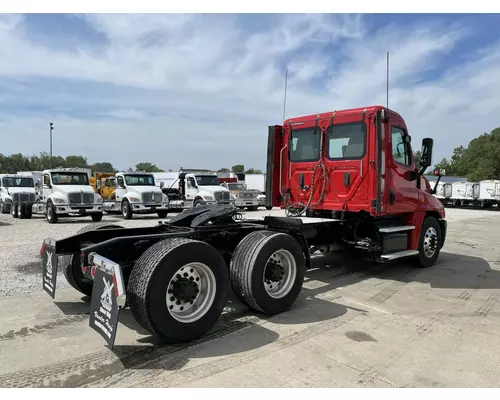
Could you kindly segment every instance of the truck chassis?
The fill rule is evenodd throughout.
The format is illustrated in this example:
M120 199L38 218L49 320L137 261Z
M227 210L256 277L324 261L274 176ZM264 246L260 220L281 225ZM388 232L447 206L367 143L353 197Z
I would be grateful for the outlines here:
M128 306L137 321L145 330L167 342L186 342L202 336L215 324L222 312L231 287L240 302L258 312L271 315L286 311L292 306L301 290L306 270L311 267L310 256L314 251L329 251L335 246L363 254L379 263L414 255L420 267L429 267L435 263L446 236L446 221L429 215L423 222L418 250L401 250L406 235L415 227L401 226L396 218L364 221L355 216L344 216L340 219L305 217L268 217L243 221L235 206L205 205L188 210L172 218L168 223L161 221L154 227L126 228L110 223L91 224L83 228L74 235L61 240L45 239L40 250L43 262L43 288L51 297L55 298L57 272L59 266L72 287L91 298L90 326L100 334L112 349L114 343L120 309ZM354 223L362 236L348 237Z

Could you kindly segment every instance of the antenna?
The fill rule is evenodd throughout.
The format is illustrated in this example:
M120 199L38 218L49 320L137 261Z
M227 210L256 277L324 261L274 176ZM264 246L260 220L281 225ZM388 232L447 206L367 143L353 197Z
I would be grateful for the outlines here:
M283 125L285 121L286 106L286 102L287 88L287 69L286 67L285 74L285 82L284 97L283 114Z
M387 83L386 90L386 101L387 109L389 109L389 52L387 52L387 80L386 85Z

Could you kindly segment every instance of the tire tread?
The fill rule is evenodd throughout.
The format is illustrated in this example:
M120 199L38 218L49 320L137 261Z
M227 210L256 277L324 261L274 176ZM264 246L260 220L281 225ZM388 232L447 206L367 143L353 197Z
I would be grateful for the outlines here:
M240 302L260 312L264 312L253 295L252 285L251 281L252 277L253 267L256 259L263 246L273 237L283 233L265 230L255 231L244 237L237 247L233 255L230 277L231 285L236 296Z
M146 250L139 258L132 269L127 286L127 301L134 316L141 326L153 334L157 333L151 322L147 309L147 296L150 283L152 277L163 258L174 249L186 243L198 241L186 238L172 238L157 242Z

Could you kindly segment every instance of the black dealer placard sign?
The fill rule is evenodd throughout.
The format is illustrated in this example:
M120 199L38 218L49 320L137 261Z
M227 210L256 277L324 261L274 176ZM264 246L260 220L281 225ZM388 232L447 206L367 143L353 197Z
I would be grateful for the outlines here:
M113 279L113 275L108 274L99 268L96 268L96 274L95 274L92 294L90 316L89 321L89 325L95 330L104 338L111 349L113 348L118 324L120 308L117 302L117 294L116 285Z

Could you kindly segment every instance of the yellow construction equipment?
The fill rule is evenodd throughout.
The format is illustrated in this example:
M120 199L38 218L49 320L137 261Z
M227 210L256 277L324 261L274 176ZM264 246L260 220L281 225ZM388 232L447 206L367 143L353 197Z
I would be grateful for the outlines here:
M93 187L94 191L100 195L104 199L108 199L111 194L115 191L116 187L116 181L114 173L96 173L89 178L90 185Z

